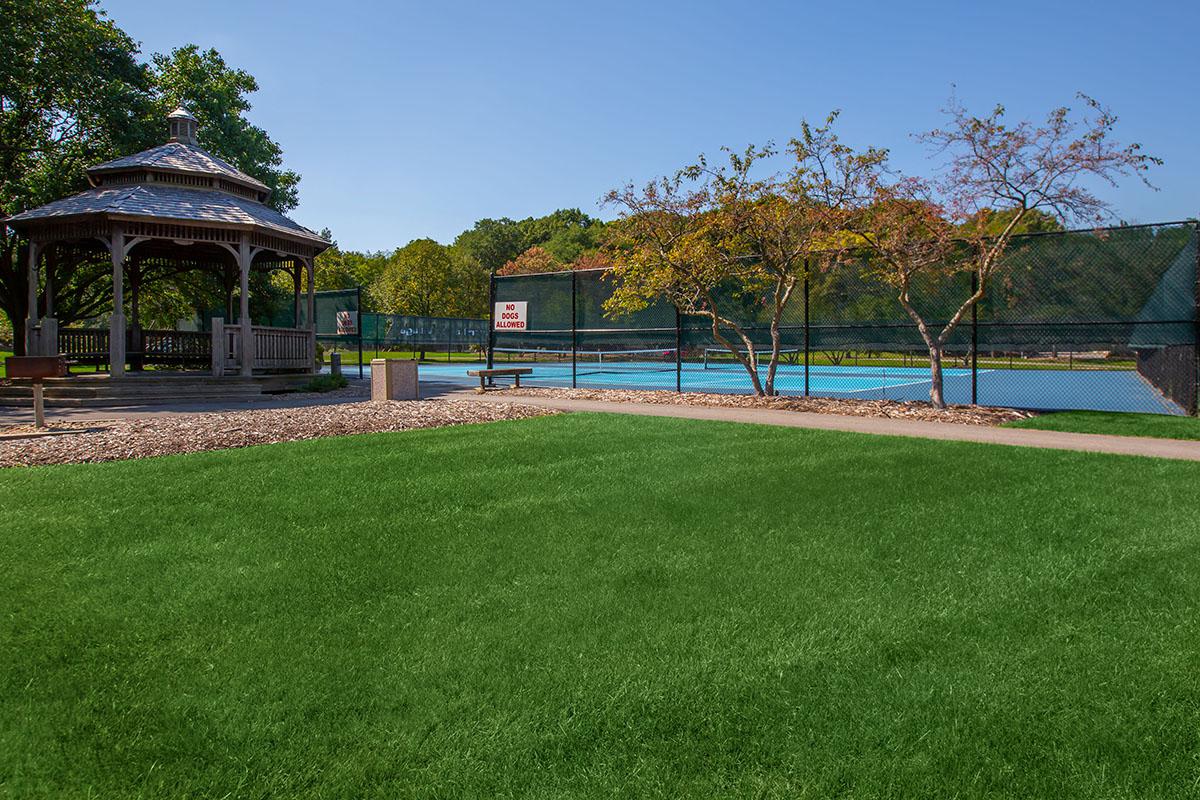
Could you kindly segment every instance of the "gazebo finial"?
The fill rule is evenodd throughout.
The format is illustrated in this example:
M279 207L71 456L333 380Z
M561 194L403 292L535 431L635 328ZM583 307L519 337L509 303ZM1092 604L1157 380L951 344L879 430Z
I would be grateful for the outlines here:
M170 136L168 141L181 143L198 147L197 132L198 122L185 107L181 104L172 112L168 116Z

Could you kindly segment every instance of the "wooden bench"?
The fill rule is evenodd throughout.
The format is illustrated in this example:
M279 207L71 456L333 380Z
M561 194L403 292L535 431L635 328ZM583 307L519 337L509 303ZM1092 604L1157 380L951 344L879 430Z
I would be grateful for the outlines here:
M480 386L478 391L482 393L485 389L486 383L489 379L497 377L513 377L514 381L514 387L520 388L520 376L532 374L532 368L520 367L515 367L511 368L500 368L469 370L467 375L480 378Z

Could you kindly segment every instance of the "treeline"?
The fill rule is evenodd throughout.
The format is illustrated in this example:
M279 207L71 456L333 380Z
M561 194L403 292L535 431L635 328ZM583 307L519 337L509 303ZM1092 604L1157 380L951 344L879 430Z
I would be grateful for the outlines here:
M608 265L601 251L605 223L576 209L561 209L545 216L514 220L507 218L480 220L445 245L428 238L417 239L391 252L361 252L342 249L336 244L316 259L316 289L321 290L363 287L364 305L377 312L431 316L486 317L490 272L506 275L600 267ZM333 234L326 229L322 234L333 240ZM280 291L291 290L280 283Z

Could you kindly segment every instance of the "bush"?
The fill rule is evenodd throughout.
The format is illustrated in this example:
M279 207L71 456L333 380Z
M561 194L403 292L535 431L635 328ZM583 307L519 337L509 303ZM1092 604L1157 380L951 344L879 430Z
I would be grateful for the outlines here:
M341 375L336 375L329 374L316 376L303 387L304 391L309 392L322 393L344 388L348 385L347 379Z

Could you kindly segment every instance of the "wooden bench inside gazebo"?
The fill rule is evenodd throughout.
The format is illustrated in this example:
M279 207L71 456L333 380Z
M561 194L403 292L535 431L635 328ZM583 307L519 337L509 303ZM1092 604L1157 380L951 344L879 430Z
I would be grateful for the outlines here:
M13 216L5 223L28 240L28 316L25 329L26 354L64 357L71 362L105 367L113 379L147 367L202 371L214 377L314 372L315 368L314 259L330 243L267 205L269 187L197 146L196 120L182 107L169 116L170 139L165 145L88 168L91 189ZM152 269L205 270L220 277L226 290L228 317L212 319L209 332L141 328L139 309L143 280ZM112 309L107 328L59 328L54 313L56 294L52 271L42 269L47 257L57 249L106 253L112 267ZM294 328L253 325L250 314L250 279L252 272L282 270L292 277ZM302 276L308 290L302 303ZM235 288L239 307L232 311Z

